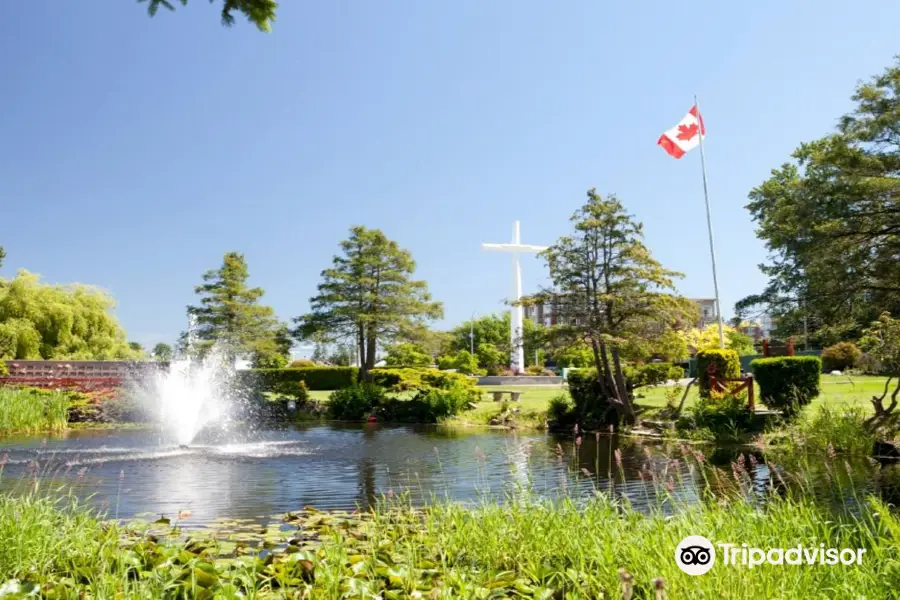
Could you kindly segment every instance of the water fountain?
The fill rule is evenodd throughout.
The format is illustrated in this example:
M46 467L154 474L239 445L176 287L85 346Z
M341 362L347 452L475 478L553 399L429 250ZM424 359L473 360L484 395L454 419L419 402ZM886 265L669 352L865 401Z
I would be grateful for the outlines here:
M171 362L167 370L160 369L154 376L142 382L137 394L147 413L157 419L162 429L162 433L181 446L189 445L203 428L214 423L225 428L234 417L235 402L233 381L234 371L234 360L218 343L203 359L195 359L195 321L192 315L189 319L188 337L185 351L182 356Z

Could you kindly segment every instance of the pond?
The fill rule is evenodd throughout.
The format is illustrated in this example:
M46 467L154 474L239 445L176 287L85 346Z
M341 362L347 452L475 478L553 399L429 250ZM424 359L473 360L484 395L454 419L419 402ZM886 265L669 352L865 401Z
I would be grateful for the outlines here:
M129 518L139 514L174 515L184 510L192 513L183 526L202 526L220 518L261 519L307 506L347 510L369 507L385 494L408 494L411 503L424 504L438 498L470 503L487 499L500 501L512 494L524 493L553 498L564 496L589 499L597 490L612 491L639 509L659 505L659 488L679 499L693 502L711 484L703 469L690 468L680 455L702 449L658 441L588 434L576 442L573 435L559 436L550 433L373 424L313 424L286 428L199 435L188 447L166 442L153 430L103 430L71 431L62 436L0 440L0 455L6 454L0 489L11 491L27 489L29 479L36 476L43 490L64 484L114 517ZM851 482L858 493L862 485L896 500L899 476L895 467L879 468L866 461L853 461ZM762 496L772 475L763 457L747 455L743 466L750 488ZM703 465L718 464L729 477L731 461L741 454L740 450L704 448Z

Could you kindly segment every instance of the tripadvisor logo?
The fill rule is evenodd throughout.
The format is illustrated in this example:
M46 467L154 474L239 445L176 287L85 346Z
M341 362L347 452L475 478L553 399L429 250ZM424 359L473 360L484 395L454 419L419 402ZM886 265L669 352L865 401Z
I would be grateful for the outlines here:
M741 566L750 569L766 564L773 565L846 565L861 564L866 549L859 548L855 549L847 548L842 549L826 548L824 544L808 547L801 544L790 548L774 548L766 549L751 547L746 544L718 543L714 545L720 549L723 564L736 567ZM703 536L688 536L679 543L675 551L675 562L681 570L690 575L701 575L707 573L716 562L716 553L713 543Z

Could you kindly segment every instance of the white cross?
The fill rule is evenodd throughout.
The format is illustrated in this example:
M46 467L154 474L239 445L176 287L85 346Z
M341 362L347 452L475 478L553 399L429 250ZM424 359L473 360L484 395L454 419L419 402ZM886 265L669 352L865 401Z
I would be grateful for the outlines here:
M510 342L511 346L510 367L513 372L519 373L524 371L524 352L522 343L523 323L523 308L519 303L522 296L522 282L521 275L520 254L524 252L539 253L547 248L543 246L520 244L520 228L519 221L514 221L512 243L502 244L482 243L482 250L507 252L512 254L513 274L513 284L510 311Z

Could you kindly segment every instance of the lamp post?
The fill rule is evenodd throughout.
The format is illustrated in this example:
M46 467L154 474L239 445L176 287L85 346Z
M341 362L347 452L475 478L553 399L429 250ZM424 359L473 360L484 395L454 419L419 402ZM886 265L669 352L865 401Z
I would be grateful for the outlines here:
M470 341L470 352L474 357L474 324L475 316L477 311L473 311L472 316L470 323L470 335L469 333Z

